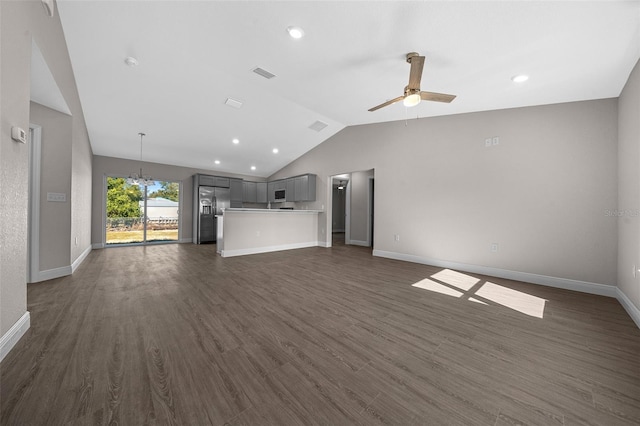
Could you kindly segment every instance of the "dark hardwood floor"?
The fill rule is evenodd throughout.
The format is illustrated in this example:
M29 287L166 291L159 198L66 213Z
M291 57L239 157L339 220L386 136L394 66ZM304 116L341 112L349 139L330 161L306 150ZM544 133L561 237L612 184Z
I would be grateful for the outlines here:
M372 257L370 249L337 244L332 249L314 248L223 259L216 255L214 245L177 244L95 250L73 276L28 286L28 308L31 313L31 328L0 365L1 425L168 425L390 425L640 425L640 331L616 300L506 280L459 273L438 268Z

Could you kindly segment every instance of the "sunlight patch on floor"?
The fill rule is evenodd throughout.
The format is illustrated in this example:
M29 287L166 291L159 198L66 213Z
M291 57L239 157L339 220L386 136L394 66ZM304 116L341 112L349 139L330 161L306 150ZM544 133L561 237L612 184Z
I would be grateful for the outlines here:
M485 305L498 304L532 317L543 318L546 303L545 299L487 281L482 283L480 279L469 275L448 269L444 269L431 275L432 279L426 278L411 285L418 288L458 298L466 299L472 302Z
M412 284L412 286L431 291L455 297L461 297L463 294L463 292L453 289L449 287L428 279L424 279L420 281Z
M480 279L455 271L448 269L444 269L430 276L431 277L445 283L467 291L471 289L474 285L481 281Z
M524 293L519 291L504 287L494 283L486 282L482 287L475 292L476 295L512 309L530 316L541 318L543 317L546 300L541 298Z

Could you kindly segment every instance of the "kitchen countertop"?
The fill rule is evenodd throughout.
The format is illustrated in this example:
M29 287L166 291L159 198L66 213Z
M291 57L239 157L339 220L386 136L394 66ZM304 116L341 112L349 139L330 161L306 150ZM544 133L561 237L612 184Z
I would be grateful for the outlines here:
M289 213L312 214L316 214L324 212L323 210L305 210L299 209L295 210L287 209L269 209L247 208L228 208L224 210L224 213L232 212L253 213Z

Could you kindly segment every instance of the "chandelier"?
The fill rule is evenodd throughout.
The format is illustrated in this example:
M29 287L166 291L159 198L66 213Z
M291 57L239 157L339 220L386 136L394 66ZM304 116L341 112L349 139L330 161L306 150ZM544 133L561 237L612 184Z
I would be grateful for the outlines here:
M147 135L141 132L137 134L139 134L140 138L140 165L139 174L134 173L130 175L127 179L127 183L131 185L150 186L154 184L154 180L149 176L143 175L142 166L142 143L143 137Z

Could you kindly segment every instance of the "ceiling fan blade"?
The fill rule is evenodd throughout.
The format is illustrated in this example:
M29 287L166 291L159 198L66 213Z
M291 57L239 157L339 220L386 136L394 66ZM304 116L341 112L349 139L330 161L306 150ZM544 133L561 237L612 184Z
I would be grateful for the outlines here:
M432 101L448 103L452 102L456 97L456 95L443 94L431 92L421 91L420 94L422 100L428 101Z
M396 98L383 103L368 110L368 111L372 112L384 107L385 107L400 101L404 99L404 96L400 96Z
M419 90L423 69L425 58L424 56L413 56L410 60L410 66L411 64L410 73L408 88L409 89Z

